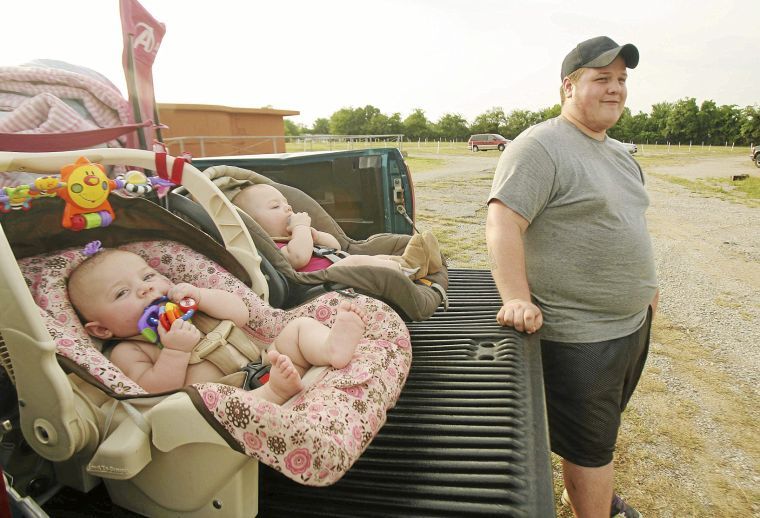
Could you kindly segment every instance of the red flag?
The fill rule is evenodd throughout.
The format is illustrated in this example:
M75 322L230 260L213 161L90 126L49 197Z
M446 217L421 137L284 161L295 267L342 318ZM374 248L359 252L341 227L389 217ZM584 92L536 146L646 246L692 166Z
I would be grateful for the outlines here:
M120 10L122 25L124 47L123 54L123 65L126 77L129 97L133 110L136 124L142 123L148 120L159 123L155 102L152 68L157 52L165 32L165 26L150 15L137 0L120 0ZM139 145L143 149L151 150L154 139L161 141L161 134L149 126L138 130Z

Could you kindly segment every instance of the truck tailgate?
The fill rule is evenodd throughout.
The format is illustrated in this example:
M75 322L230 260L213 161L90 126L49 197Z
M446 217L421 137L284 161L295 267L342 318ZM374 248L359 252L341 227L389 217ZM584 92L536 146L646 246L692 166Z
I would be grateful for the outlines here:
M389 412L387 422L361 458L339 482L327 488L302 487L262 464L260 495L260 516L328 516L332 517L387 516L554 516L551 470L538 339L498 326L494 319L501 302L489 271L452 269L450 273L450 310L440 309L428 321L409 323L414 356L409 378L396 407Z

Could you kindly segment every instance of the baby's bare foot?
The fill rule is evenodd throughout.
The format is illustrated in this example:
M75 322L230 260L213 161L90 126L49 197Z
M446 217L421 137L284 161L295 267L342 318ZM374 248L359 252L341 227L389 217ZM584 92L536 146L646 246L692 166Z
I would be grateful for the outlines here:
M338 309L337 315L327 340L331 365L336 368L344 368L351 360L355 350L364 332L366 326L364 320L365 316L362 310L355 305L348 302L342 302Z
M266 385L275 396L276 400L271 402L279 404L283 404L294 395L301 391L303 388L301 377L289 357L274 350L269 350L268 355L271 364L269 380Z

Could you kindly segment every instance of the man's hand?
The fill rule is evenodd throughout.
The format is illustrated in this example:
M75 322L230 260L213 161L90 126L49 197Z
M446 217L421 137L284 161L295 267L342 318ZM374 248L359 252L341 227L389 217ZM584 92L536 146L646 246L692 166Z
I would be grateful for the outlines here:
M170 288L166 296L173 302L178 303L185 298L192 298L196 303L200 303L201 295L201 289L188 283L179 283Z
M172 324L169 331L164 330L163 325L158 325L158 332L160 340L164 347L170 349L185 352L191 352L201 339L201 334L195 325L190 322L180 319L176 319Z
M532 302L520 299L511 299L504 304L500 309L496 318L498 323L503 326L510 326L521 332L525 332L530 334L539 330L543 323L543 318L541 310Z

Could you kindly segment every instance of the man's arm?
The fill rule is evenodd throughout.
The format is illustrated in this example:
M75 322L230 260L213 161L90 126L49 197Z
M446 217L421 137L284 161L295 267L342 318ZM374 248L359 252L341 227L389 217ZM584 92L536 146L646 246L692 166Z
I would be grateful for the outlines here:
M651 301L650 305L652 309L652 315L654 316L655 312L656 312L659 300L659 288L657 288L654 296L652 301Z
M537 331L543 325L543 318L540 309L532 303L526 274L523 235L529 224L526 219L506 206L501 201L494 199L489 204L486 225L486 238L490 265L493 277L503 301L503 305L497 315L497 320L501 325L512 326L519 331L530 333Z

